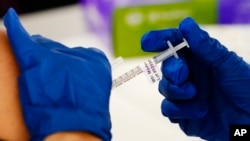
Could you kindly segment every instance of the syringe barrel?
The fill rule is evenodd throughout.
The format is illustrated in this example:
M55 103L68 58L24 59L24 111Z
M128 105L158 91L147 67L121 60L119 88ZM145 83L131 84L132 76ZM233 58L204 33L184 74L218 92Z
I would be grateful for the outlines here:
M165 60L173 55L173 53L169 51L169 49L166 50L153 57L154 60L156 64L157 64Z
M125 73L118 77L119 78L114 79L112 83L113 83L112 88L115 88L132 79L138 75L144 72L146 72L145 73L147 77L150 82L157 82L154 80L159 80L160 76L157 67L156 63L157 64L161 62L174 55L176 57L178 57L177 52L179 50L185 47L190 47L185 39L183 39L184 41L176 46L174 48L170 41L167 41L168 46L169 48L162 52L150 59L149 59L142 64L144 65L141 65L137 66ZM120 62L119 59L118 62Z

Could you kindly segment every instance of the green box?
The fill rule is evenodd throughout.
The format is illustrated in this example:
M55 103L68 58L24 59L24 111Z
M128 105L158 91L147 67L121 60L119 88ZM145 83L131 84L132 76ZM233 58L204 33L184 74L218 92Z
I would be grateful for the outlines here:
M199 24L215 24L217 21L217 11L216 0L191 0L189 1L172 3L149 5L131 6L118 8L114 9L113 14L112 40L113 42L113 51L115 56L129 57L144 56L148 54L141 50L140 43L141 38L143 34L151 30L156 30L166 28L174 27L174 28L178 27L179 22L186 17L191 17L195 19Z

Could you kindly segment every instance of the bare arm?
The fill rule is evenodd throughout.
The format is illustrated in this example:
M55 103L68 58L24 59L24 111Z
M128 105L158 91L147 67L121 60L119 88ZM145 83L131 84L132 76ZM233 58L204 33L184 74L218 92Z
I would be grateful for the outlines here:
M102 140L89 133L85 132L59 132L61 133L56 133L49 136L44 140L47 141L60 141L58 140L63 141L102 141Z
M17 140L22 141L27 141L29 137L29 135L26 127L25 126L24 121L22 115L18 92L17 78L19 73L18 67L13 55L5 30L1 29L0 30L0 126L0 139L6 140L17 141Z

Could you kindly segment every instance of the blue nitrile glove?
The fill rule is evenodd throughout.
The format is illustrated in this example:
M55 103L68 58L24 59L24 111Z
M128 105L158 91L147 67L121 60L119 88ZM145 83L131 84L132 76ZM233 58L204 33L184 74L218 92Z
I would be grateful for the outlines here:
M4 23L7 29L7 33L9 38L19 65L20 67L21 73L18 80L19 84L20 96L25 120L30 132L32 141L41 141L48 135L56 132L65 131L82 131L91 133L101 138L105 141L111 141L111 125L109 109L109 101L111 89L111 67L104 53L94 48L82 48L84 47L69 48L57 42L45 38L39 35L30 36L22 26L14 10L10 9L4 17Z
M178 29L168 29L148 32L143 37L141 41L142 49L145 51L161 51L168 48L166 41L169 40L174 44L181 43L184 36L191 48L184 50L179 53L181 59L177 59L173 57L168 59L163 62L162 67L163 77L159 84L159 91L165 98L162 103L162 112L164 116L169 117L170 121L174 123L178 123L181 129L189 136L197 136L210 141L228 141L230 133L229 132L230 124L250 124L250 66L233 52L229 51L221 44L217 40L210 37L207 32L203 31L192 18L185 18L180 24Z

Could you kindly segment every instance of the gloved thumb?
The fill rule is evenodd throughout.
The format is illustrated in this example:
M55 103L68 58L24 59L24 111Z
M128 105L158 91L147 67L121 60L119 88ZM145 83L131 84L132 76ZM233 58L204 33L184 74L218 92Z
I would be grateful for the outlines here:
M208 33L202 30L195 21L191 18L186 18L180 23L179 28L180 31L184 37L188 42L190 46L190 48L194 55L195 55L200 59L210 66L211 66L219 71L228 71L230 66L231 67L240 62L245 62L233 52L231 52L218 41L215 39L210 37Z
M30 64L27 61L32 59L27 59L30 57L29 54L30 52L35 53L34 50L34 46L38 46L37 45L30 37L30 36L21 24L17 14L13 8L10 8L4 16L3 18L4 22L4 24L7 30L7 34L14 52L16 58L17 58L18 63L22 69L26 67L26 64Z

